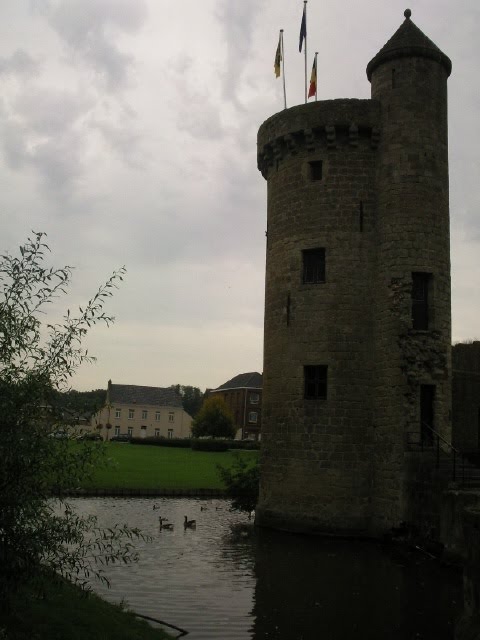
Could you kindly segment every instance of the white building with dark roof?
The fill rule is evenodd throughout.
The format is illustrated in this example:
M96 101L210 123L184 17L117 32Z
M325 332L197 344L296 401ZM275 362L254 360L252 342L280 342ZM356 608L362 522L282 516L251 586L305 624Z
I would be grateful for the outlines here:
M99 430L107 439L116 435L128 435L132 437L186 438L191 436L191 429L192 417L183 409L181 396L171 387L165 388L133 385L113 384L110 379L108 386L106 404L92 419L92 427Z

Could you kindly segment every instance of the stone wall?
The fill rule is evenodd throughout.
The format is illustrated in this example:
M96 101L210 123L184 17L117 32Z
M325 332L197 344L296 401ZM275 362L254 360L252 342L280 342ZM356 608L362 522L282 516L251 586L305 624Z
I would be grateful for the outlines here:
M372 98L381 103L381 132L376 182L378 201L375 283L375 356L376 378L374 418L374 526L380 531L393 526L412 510L405 454L412 436L421 437L420 398L421 384L435 387L434 429L450 441L450 349L451 341L449 229L446 70L433 59L406 57L387 61L372 72ZM412 276L413 272L430 273L432 287L429 296L429 321L427 330L414 330L412 324Z
M282 111L264 122L258 133L258 166L268 184L263 414L260 499L256 515L259 524L303 531L343 534L380 535L411 517L421 519L425 511L415 487L425 481L431 500L431 513L423 524L439 520L439 502L429 455L413 465L409 449L410 436L422 437L420 400L422 385L432 391L431 426L450 441L451 381L451 342L447 111L448 59L407 20L403 36L417 38L420 47L407 47L401 56L395 47L369 67L373 99L320 101ZM429 274L428 327L418 331L412 323L412 293L413 273ZM302 280L302 252L311 249L325 249L325 281L307 285ZM316 365L328 368L326 397L309 398L305 392L304 367ZM321 164L321 180L313 176L314 163Z
M452 374L453 378L452 389L452 420L453 430L452 437L454 446L463 451L471 451L480 449L480 341L475 341L471 343L462 343L454 345L452 351Z
M346 101L319 102L283 112L264 123L259 135L259 164L268 179L268 230L266 280L261 502L257 515L257 522L293 529L343 531L368 529L371 470L371 410L368 400L371 396L372 340L370 326L373 231L375 224L375 193L374 186L377 138L372 123L379 106L371 101ZM304 365L328 365L328 398L317 400L304 398ZM307 284L302 283L302 250L325 248L325 283ZM322 161L322 180L311 180L310 165L312 161ZM309 129L297 130L304 119Z

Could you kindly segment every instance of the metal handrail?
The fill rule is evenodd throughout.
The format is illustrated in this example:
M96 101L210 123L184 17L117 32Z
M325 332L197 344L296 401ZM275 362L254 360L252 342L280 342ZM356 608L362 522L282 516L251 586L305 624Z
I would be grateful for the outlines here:
M429 430L436 438L436 467L439 468L440 458L440 440L450 449L453 454L452 465L452 479L455 483L457 479L457 456L460 457L462 470L462 485L465 485L465 455L460 450L455 447L427 423L422 422L421 427ZM421 433L421 445L423 451L424 439Z
M431 431L434 435L448 446L451 450L460 455L462 455L460 451L457 449L449 442L434 429L428 424L422 421L421 425Z

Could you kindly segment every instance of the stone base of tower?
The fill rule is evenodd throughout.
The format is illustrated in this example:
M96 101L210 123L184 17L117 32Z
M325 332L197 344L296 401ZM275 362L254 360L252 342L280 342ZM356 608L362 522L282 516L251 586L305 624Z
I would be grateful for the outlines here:
M255 522L257 526L295 533L342 537L379 537L371 530L368 519L362 516L334 515L325 518L318 514L304 513L297 511L279 510L258 505L255 514Z

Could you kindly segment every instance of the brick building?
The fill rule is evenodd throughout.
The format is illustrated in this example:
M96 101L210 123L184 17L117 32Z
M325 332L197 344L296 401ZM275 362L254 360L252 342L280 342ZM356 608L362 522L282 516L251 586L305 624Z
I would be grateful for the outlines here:
M451 325L447 117L447 79L451 72L451 60L412 22L408 9L402 25L366 67L371 86L371 99L342 99L314 102L284 110L265 121L258 132L258 167L268 184L263 406L260 498L255 518L260 525L303 531L379 535L404 521L426 520L425 509L418 503L415 491L418 468L428 477L430 458L419 444L429 444L434 432L451 441Z
M236 439L251 439L256 440L260 439L262 415L262 374L254 372L240 374L216 388L207 391L206 396L219 396L223 398L234 418L235 425L237 429Z

